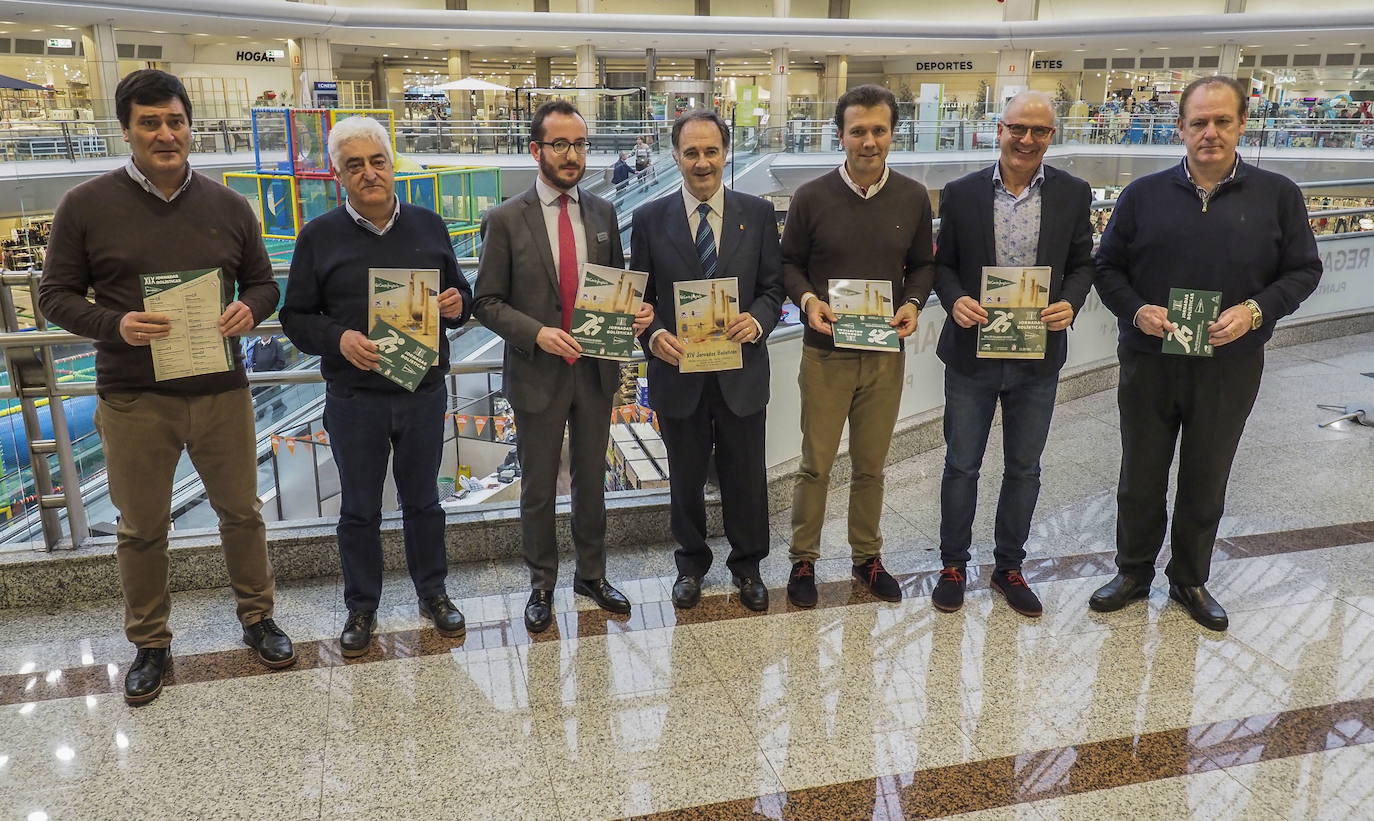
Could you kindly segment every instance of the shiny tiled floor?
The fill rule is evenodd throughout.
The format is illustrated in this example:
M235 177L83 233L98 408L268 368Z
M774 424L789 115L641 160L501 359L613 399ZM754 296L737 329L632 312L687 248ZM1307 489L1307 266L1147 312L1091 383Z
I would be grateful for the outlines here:
M372 818L609 819L645 815L673 818L879 819L948 816L973 819L1187 818L1207 819L1374 818L1374 517L1367 490L1374 478L1374 429L1314 427L1328 415L1312 404L1368 401L1373 395L1374 334L1270 351L1265 383L1237 463L1210 587L1232 613L1232 629L1219 635L1198 628L1157 586L1150 601L1107 615L1088 612L1085 599L1109 575L1117 443L1112 392L1061 405L1054 424L1027 571L1047 607L1043 619L1023 619L987 590L984 571L959 614L936 614L926 596L933 567L941 451L925 454L890 468L887 561L909 591L902 604L877 603L849 585L840 487L823 544L821 607L798 612L785 605L787 512L774 516L775 550L764 570L775 596L769 614L748 614L733 600L723 567L714 571L699 609L677 614L668 602L670 545L617 554L610 574L638 606L630 618L609 618L560 589L556 630L534 638L520 624L522 572L517 562L454 569L449 583L471 625L462 641L439 638L416 613L406 578L388 578L376 651L345 664L333 641L342 622L337 579L283 583L277 617L302 649L296 669L268 675L245 657L224 589L176 595L176 679L152 705L131 710L117 692L131 652L121 636L118 602L0 613L0 819L355 819ZM983 482L975 561L987 561L999 470L991 458Z

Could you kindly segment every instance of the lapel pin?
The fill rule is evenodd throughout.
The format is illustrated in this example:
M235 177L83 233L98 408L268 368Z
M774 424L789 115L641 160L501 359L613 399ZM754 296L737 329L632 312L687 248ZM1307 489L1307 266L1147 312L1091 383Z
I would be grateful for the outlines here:
M740 224L738 229L742 231L745 230L745 226L744 224Z

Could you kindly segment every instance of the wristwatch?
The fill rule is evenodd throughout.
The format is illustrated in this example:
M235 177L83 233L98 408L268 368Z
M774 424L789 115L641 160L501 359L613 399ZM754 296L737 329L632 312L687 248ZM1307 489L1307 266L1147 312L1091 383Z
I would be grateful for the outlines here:
M1241 304L1248 308L1251 314L1251 330L1257 330L1263 325L1263 313L1258 303L1253 299L1248 299Z

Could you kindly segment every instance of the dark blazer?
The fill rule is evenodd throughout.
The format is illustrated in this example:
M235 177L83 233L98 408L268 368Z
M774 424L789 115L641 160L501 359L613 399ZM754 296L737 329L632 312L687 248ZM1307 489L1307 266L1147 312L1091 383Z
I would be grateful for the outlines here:
M741 306L759 322L764 336L742 346L743 369L716 372L725 402L736 416L749 416L765 409L769 398L769 366L766 339L777 323L780 306L784 298L779 237L773 205L764 199L725 189L721 237L717 237L717 277L738 277ZM708 373L683 373L652 354L648 345L656 329L676 333L676 317L672 283L704 278L679 188L671 193L644 205L634 211L631 238L631 269L649 273L645 300L655 306L655 319L640 337L648 362L650 403L657 413L676 418L689 416L697 407Z
M565 361L539 348L535 341L541 327L561 327L561 307L557 266L535 187L491 209L483 219L481 229L482 244L475 291L474 312L479 321L505 340L504 367L504 392L514 409L536 413L546 408L555 393L563 389L561 380L568 370ZM588 263L624 268L624 256L614 205L581 189L579 199L585 231ZM601 384L608 401L619 385L619 362L598 360Z
M997 264L993 223L993 170L992 165L947 184L940 193L940 227L937 239L935 292L948 313L937 347L937 355L948 367L970 374L984 362L998 362L976 358L977 327L961 328L952 318L952 306L962 295L979 299L982 267ZM1036 264L1052 268L1049 303L1067 300L1077 314L1083 307L1093 280L1092 237L1090 221L1091 189L1087 182L1045 164L1045 176L1041 190L1041 218ZM1049 331L1044 360L1021 360L1042 373L1058 372L1065 360L1067 349L1066 331Z

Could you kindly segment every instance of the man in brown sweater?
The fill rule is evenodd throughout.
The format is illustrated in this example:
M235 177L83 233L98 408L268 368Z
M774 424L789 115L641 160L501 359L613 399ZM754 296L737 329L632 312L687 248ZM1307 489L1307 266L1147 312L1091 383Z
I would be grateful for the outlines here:
M931 206L925 186L886 167L886 159L898 119L896 99L888 89L865 84L843 94L837 104L834 118L847 159L838 169L799 187L792 199L782 239L784 281L789 294L807 318L800 374L802 445L800 474L794 491L789 599L795 606L814 607L817 597L814 575L831 471L845 423L849 421L849 451L852 465L848 525L854 576L875 596L888 602L901 600L901 588L882 565L879 521L883 505L884 466L901 399L905 356L900 352L836 349L831 328L836 318L828 303L830 279L865 279L891 282L895 311L890 323L902 340L916 331L919 312L930 294L934 277Z
M126 609L125 631L138 652L125 677L125 700L134 705L157 698L169 663L168 531L174 471L184 448L189 452L219 519L221 540L245 641L265 666L282 669L297 660L290 639L273 621L274 579L267 553L257 485L254 413L237 344L229 345L229 370L157 381L149 345L170 335L170 317L144 310L141 274L219 269L226 307L218 321L218 332L226 339L248 332L275 310L279 293L252 209L241 196L191 169L187 161L191 136L191 104L179 79L158 70L140 70L125 77L116 90L116 111L132 154L128 164L71 189L55 213L37 304L46 317L69 331L95 339L98 398L96 422L103 443L110 496L119 511L117 558Z

